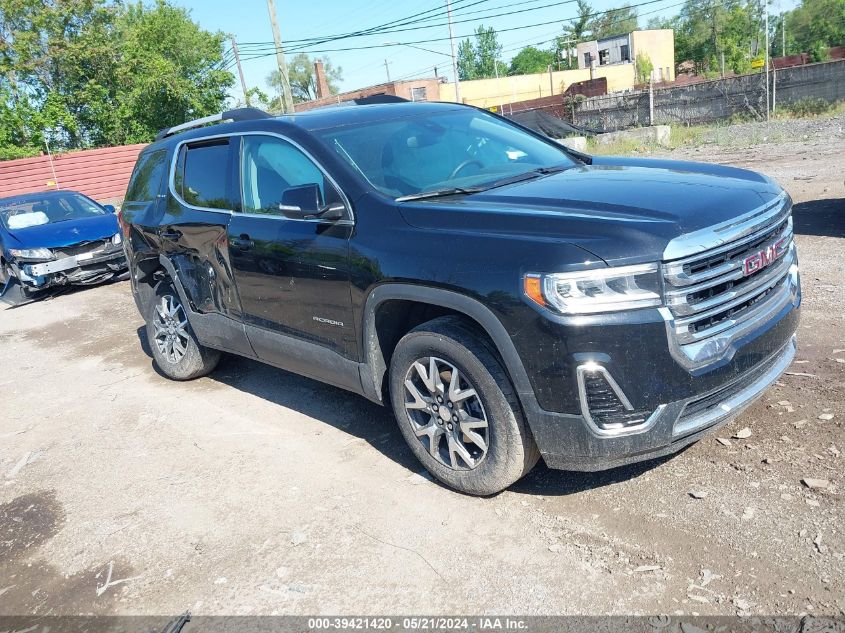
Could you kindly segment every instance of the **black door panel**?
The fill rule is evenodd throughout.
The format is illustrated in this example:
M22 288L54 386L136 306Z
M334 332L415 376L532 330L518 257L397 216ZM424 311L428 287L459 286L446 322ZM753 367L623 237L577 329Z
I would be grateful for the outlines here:
M348 241L352 228L349 224L324 224L273 217L244 216L235 214L230 225L230 254L246 323L321 344L352 359L357 351L352 320L348 263ZM250 249L241 248L244 242L251 242Z
M286 218L280 206L286 189L318 184L321 199L327 203L346 201L312 159L291 143L272 136L245 136L241 142L241 213L233 214L228 230L229 253L233 267L245 323L263 330L317 344L348 359L357 360L358 354L350 295L349 242L354 226L347 217L335 222ZM271 343L272 336L256 336L252 342L258 356L274 364L284 366L277 355L286 353ZM310 375L319 375L317 367L311 371L297 370Z

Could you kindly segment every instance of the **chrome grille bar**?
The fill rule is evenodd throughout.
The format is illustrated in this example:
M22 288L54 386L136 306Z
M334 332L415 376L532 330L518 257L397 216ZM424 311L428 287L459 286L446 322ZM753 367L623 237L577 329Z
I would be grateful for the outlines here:
M672 240L663 254L676 254L662 264L666 305L665 314L672 347L693 366L710 361L723 352L734 338L742 335L744 324L769 315L797 292L797 258L795 250L790 198L784 193L765 205L733 220Z
M790 241L787 252L774 264L764 269L744 283L740 283L732 288L707 299L690 303L688 298L691 294L712 288L729 281L738 281L746 278L741 269L735 270L730 274L715 281L709 281L699 286L678 291L666 291L667 303L674 313L679 316L699 315L695 318L706 318L719 311L731 307L727 302L741 303L743 299L752 296L755 291L759 291L770 282L775 282L787 274L790 266L794 260L794 243ZM704 314L697 314L705 311L709 311Z

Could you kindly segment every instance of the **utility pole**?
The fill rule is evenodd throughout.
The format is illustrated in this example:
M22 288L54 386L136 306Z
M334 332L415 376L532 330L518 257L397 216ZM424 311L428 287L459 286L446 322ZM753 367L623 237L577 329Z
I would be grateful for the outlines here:
M782 42L782 55L786 57L786 48L785 31L785 27L786 13L782 13L781 18Z
M231 36L231 40L233 51L237 66L246 106L250 108L250 98L243 72L236 40L234 36Z
M387 82L390 83L391 81L389 70L389 63L387 59L385 59L384 62L387 78Z
M285 113L293 113L294 111L287 69L276 15L275 0L267 0L268 10L275 43L277 61L281 82L283 95L280 98L280 103Z
M764 56L766 89L765 93L766 101L766 120L769 121L770 115L769 86L769 23L768 0L764 0L765 20L765 52Z
M460 88L460 83L458 73L454 39L453 35L452 22L451 5L450 0L446 0L447 17L452 61L452 67L455 84L456 102L462 103Z

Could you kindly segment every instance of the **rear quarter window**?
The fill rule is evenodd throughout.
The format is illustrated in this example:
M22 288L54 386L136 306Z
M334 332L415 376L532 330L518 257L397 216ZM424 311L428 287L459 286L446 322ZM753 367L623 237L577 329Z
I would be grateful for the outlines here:
M228 139L193 145L187 145L182 147L178 158L175 179L176 190L188 204L204 208L232 209L232 205L227 192L227 177L229 169L229 148Z
M160 191L165 168L166 150L161 150L142 155L138 160L130 180L125 198L127 202L146 202L154 200Z

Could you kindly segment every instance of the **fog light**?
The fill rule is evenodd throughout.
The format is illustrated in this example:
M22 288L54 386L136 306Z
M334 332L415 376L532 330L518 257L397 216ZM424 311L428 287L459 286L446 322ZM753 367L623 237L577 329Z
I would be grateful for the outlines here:
M600 434L613 435L640 429L648 423L651 411L635 410L623 391L605 368L592 361L577 367L577 375L582 414L587 422Z

